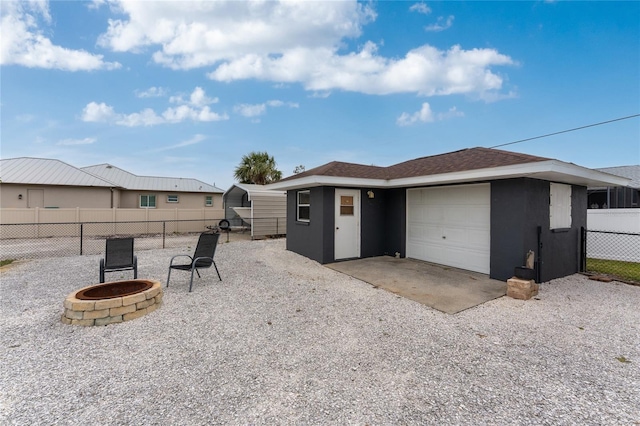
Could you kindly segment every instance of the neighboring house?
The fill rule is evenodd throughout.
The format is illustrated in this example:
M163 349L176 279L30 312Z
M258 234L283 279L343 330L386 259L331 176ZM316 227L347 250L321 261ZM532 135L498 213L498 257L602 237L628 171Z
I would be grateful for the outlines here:
M605 187L601 186L593 187L589 187L587 191L588 197L588 208L593 209L622 208L640 208L640 165L632 165L628 166L624 166L605 168L600 168L595 170L630 179L631 181L628 186L609 186Z
M122 188L116 207L123 208L196 209L206 207L221 208L223 190L195 179L187 178L154 177L148 176L138 176L109 164L100 164L81 168L81 170L113 183Z
M242 226L243 222L251 226L251 238L262 238L273 235L286 235L286 209L287 199L285 191L277 191L265 189L263 185L235 183L223 194L223 201L225 209L225 217L232 226Z
M513 276L515 267L523 265L528 251L535 251L538 281L545 281L578 272L580 256L580 228L586 226L587 186L625 186L627 179L556 160L494 149L473 148L409 161L386 167L334 162L291 176L269 185L270 189L287 190L287 249L323 263L346 259L388 255L412 258L488 274L491 278L505 280Z
M137 176L116 167L106 164L82 168L77 168L59 160L24 157L0 160L0 208L119 208L193 209L207 207L221 208L223 190L195 179Z
M75 207L98 208L113 208L114 195L119 189L117 185L88 173L59 160L58 159L24 158L0 159L0 208L70 208Z

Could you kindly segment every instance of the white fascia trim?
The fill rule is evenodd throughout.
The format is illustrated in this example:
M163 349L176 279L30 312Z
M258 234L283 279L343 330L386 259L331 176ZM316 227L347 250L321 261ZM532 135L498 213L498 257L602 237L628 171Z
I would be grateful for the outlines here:
M351 178L328 176L309 176L299 179L268 185L274 189L287 190L320 186L365 187L390 188L423 186L504 179L522 177L538 178L548 180L557 180L563 183L572 183L587 186L595 186L595 184L607 186L625 186L630 183L630 179L617 176L557 160L549 160L537 162L449 173L388 180L376 179Z
M269 184L269 189L280 190L289 190L322 186L352 187L356 188L369 187L379 188L389 186L389 180L381 179L352 178L346 177L329 176L317 175L313 175L285 182Z
M389 187L397 187L444 184L525 177L538 178L548 180L553 176L562 182L579 183L589 186L597 182L611 186L624 186L628 184L628 179L608 174L557 160L546 161L473 170L426 176L396 179L389 181Z

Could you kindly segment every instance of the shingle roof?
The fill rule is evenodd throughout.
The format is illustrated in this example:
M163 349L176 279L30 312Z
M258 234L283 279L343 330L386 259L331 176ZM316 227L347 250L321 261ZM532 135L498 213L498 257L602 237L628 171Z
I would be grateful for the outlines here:
M308 176L329 176L372 179L395 179L457 172L480 169L537 162L551 160L547 158L500 150L479 147L460 150L449 153L419 158L407 161L387 167L370 166L351 163L339 162L335 161L286 178L280 181L297 179Z
M147 176L139 176L109 164L105 164L83 167L82 170L109 181L117 183L121 187L131 190L166 191L216 193L223 193L223 190L196 179L188 178L157 177Z
M522 164L550 160L549 158L539 157L525 154L493 149L477 147L458 151L411 160L388 167L389 174L388 178L393 179L449 173L480 169Z
M630 165L628 166L623 166L604 168L599 168L595 170L631 179L629 187L640 189L640 165Z
M45 185L78 186L103 187L117 187L118 185L114 183L93 175L61 161L53 159L32 158L26 157L18 157L20 158L4 159L0 160L0 181L3 183L11 183Z

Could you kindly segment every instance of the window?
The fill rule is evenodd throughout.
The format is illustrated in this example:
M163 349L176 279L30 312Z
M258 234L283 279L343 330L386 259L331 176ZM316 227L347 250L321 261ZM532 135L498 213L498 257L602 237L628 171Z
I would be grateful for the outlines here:
M140 198L140 208L155 208L156 206L156 196L154 195L141 195Z
M167 202L170 203L177 203L178 201L178 195L167 195Z
M353 216L354 214L354 203L353 196L341 196L340 199L340 215L343 216Z
M297 194L297 221L308 222L310 221L310 191L308 190L306 191L299 191Z
M571 228L572 221L571 214L571 201L572 189L570 185L550 183L550 229L556 229Z
M205 196L205 207L212 207L213 205L213 197L211 196Z

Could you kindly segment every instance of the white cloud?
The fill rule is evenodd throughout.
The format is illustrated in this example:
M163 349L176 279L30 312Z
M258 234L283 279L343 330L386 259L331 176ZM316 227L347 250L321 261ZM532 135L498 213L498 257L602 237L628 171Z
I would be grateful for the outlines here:
M112 106L102 103L91 102L83 109L81 119L87 122L104 122L116 124L120 126L134 127L143 126L154 126L159 124L178 123L189 120L197 122L206 122L228 120L229 116L226 114L221 114L211 111L208 105L201 106L204 104L217 102L217 98L213 99L207 97L203 90L198 87L193 92L186 104L168 108L163 112L160 115L150 108L146 108L141 111L128 114L116 113ZM178 102L175 98L172 102Z
M152 56L156 62L172 68L187 69L212 65L219 61L252 53L269 54L302 45L307 46L337 45L345 37L356 37L360 35L362 26L376 17L370 6L352 1L327 2L255 1L192 1L187 8L180 2L143 2L132 0L121 0L112 3L126 18L109 20L109 28L99 39L98 43L115 51L137 51L150 46L161 46Z
M212 98L207 97L205 91L200 87L196 87L190 95L188 100L183 99L182 95L174 96L170 97L169 101L172 103L187 104L196 107L203 107L210 104L219 102L218 97Z
M156 149L147 152L160 152L164 151L177 149L192 145L197 144L207 139L206 135L200 134L196 134L191 138L187 140L179 142L179 143L172 145Z
M105 62L102 55L92 54L86 51L70 49L55 45L44 35L44 31L40 28L42 24L52 27L52 22L47 1L32 1L28 2L2 1L1 13L2 40L0 42L0 65L18 65L33 68L58 69L68 71L82 71L104 69L110 70L122 67L118 62Z
M329 91L324 91L320 92L314 92L308 97L315 98L328 98L331 94L331 92Z
M377 55L377 46L369 41L360 52L340 56L328 49L315 50L295 49L277 58L250 55L221 65L208 76L217 81L230 81L242 79L301 81L307 90L321 92L338 89L369 94L382 95L397 93L417 93L425 96L481 93L502 89L503 80L501 76L492 72L489 67L496 65L515 65L515 61L491 48L464 50L457 45L445 52L427 45L409 51L404 58L390 59Z
M274 108L286 106L290 108L299 108L299 104L292 102L286 102L279 100L270 100L266 102L259 104L241 104L234 107L234 111L245 117L256 117L262 115L266 113L268 107Z
M443 113L434 114L429 104L425 102L422 105L420 110L412 114L404 112L399 116L395 123L400 126L407 126L418 123L418 122L427 123L444 120L456 117L461 117L465 115L454 107L450 108L447 112Z
M67 146L78 145L84 145L96 143L97 139L92 137L86 137L88 138L78 139L65 139L61 140L56 144L59 145Z
M162 117L158 116L152 109L147 108L138 113L126 114L119 114L116 120L115 119L115 124L128 127L134 127L143 126L147 127L155 125L164 123L165 121Z
M417 3L412 5L409 9L410 11L419 13L427 15L431 13L431 9L427 4L423 3Z
M254 117L262 115L266 112L266 104L257 104L253 105L247 104L241 104L234 107L234 111L245 117Z
M150 98L161 97L166 96L167 90L161 87L151 87L143 91L137 90L135 92L136 97L141 98Z
M207 76L212 80L226 82L251 79L271 82L277 85L299 84L317 96L338 90L377 95L412 93L426 96L456 94L465 94L482 98L486 94L503 90L503 78L494 71L493 67L514 65L515 61L495 49L479 48L465 50L456 45L444 51L429 45L418 46L401 56L385 57L378 52L378 45L370 41L358 41L362 47L356 51L345 51L348 39L356 39L361 36L363 26L377 18L372 3L352 1L192 1L187 8L180 2L145 2L130 0L120 0L109 3L122 17L109 21L109 28L99 37L98 44L118 52L150 52L155 63L174 69L210 68ZM452 25L454 17L443 18L429 29L441 31ZM409 10L419 13L431 12L426 3L415 3ZM175 96L174 101L180 104L190 102Z
M116 115L114 112L112 107L107 105L103 103L90 102L83 110L82 116L82 120L86 122L106 122L112 120Z
M425 27L425 31L434 32L438 32L443 31L451 27L455 18L452 14L445 19L443 16L437 18L437 23L432 24Z

